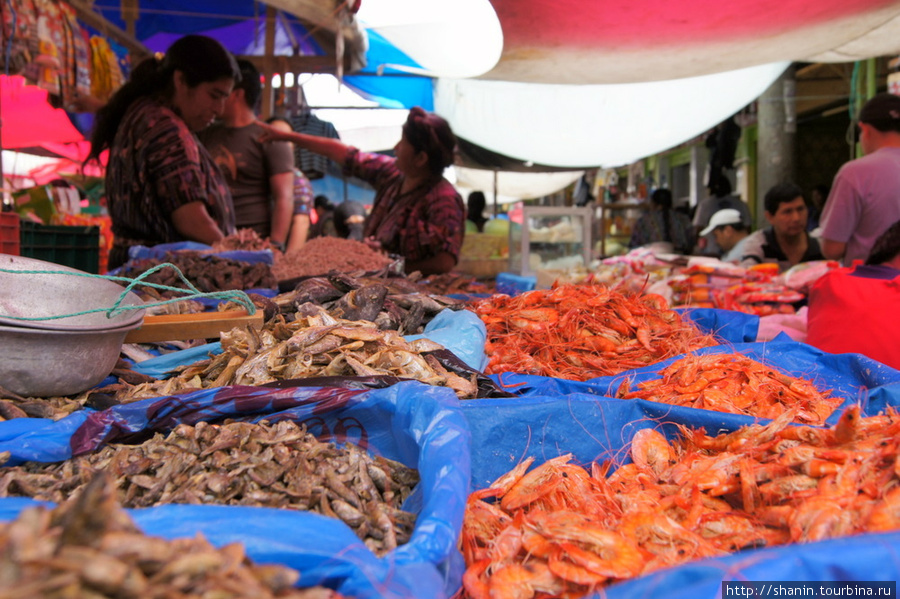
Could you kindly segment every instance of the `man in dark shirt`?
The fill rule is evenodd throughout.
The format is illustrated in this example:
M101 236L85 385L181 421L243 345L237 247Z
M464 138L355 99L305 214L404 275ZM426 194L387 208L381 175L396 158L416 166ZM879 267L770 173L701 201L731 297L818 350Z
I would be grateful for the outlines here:
M213 124L200 134L200 138L221 170L231 190L235 213L235 223L238 228L253 228L262 238L268 238L275 247L285 248L294 210L294 159L292 146L285 142L260 142L263 130L257 119L256 109L261 95L260 72L247 60L237 60L242 74L242 80L227 99L221 122Z
M802 189L794 183L780 183L771 188L764 198L765 216L770 226L753 233L745 240L741 262L742 266L751 266L755 264L777 262L782 270L803 262L825 259L815 238L810 237L806 230L807 225L808 211Z

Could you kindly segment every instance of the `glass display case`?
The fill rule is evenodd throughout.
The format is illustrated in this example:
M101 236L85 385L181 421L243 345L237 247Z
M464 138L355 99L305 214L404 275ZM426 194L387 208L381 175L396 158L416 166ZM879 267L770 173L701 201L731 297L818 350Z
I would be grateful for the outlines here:
M523 223L521 227L513 227L510 231L510 269L519 271L523 276L533 276L541 269L564 269L589 265L592 259L593 208L587 207L524 206L523 211Z
M597 208L597 251L598 257L603 258L624 254L628 252L628 246L634 225L646 208L646 204L633 201L622 201L599 204Z

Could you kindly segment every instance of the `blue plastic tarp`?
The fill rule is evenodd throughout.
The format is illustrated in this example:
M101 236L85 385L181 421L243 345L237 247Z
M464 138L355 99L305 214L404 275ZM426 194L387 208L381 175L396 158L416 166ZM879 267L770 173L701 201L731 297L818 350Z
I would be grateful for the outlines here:
M8 422L0 423L0 451L10 451L10 466L29 460L53 462L152 431L167 432L178 424L238 418L250 421L291 419L303 423L320 438L357 443L372 452L417 468L422 480L403 508L418 514L411 540L379 559L342 522L315 514L267 508L174 505L128 510L146 533L171 538L204 534L213 544L244 543L248 557L259 563L280 563L301 571L303 586L324 584L351 598L445 598L459 586L463 562L456 545L469 487L469 432L453 391L408 380L384 389L356 390L309 387L278 389L251 387L227 387L121 405L101 412L81 412L59 421L40 420L29 430L5 435ZM0 518L11 519L32 500L0 498Z
M879 413L891 402L896 387L900 387L900 371L859 354L830 354L803 343L793 341L785 336L769 342L741 343L703 348L693 353L700 355L727 353L739 353L752 359L774 367L784 373L811 381L820 392L830 391L834 395L844 398L844 404L828 419L827 424L834 424L841 410L851 404L859 404L863 414L872 415ZM659 378L659 372L685 356L681 355L643 368L631 370L614 376L600 377L581 382L529 375L502 374L493 376L505 390L525 395L555 395L582 394L604 397L615 397L620 387L627 380L633 390L642 382Z
M642 400L617 400L582 394L564 396L532 396L515 399L486 399L463 402L463 411L469 423L472 437L472 489L482 489L527 457L535 457L535 466L557 456L572 452L574 462L584 465L611 460L618 464L630 462L627 447L635 432L644 428L655 428L671 439L678 435L678 424L694 428L703 427L711 434L730 431L758 421L749 417L673 406ZM866 535L814 543L740 552L730 556L693 562L615 585L589 597L596 599L629 599L665 596L680 599L716 599L722 596L721 581L746 580L848 581L892 581L900 579L900 533ZM884 405L900 406L900 386L894 383L879 388Z

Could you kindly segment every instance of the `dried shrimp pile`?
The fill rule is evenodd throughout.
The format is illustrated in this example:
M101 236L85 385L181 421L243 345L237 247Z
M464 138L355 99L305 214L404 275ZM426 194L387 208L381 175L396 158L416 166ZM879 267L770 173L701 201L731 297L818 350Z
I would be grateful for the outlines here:
M492 590L523 598L581 596L615 582L693 560L754 548L823 540L862 533L900 529L900 415L894 411L863 419L855 405L831 429L789 425L795 415L791 410L765 426L753 425L713 438L702 429L682 429L682 440L670 443L654 429L641 429L631 442L632 462L607 475L609 465L592 464L590 471L571 463L571 454L555 458L528 472L531 458L469 498L460 543L468 567L463 579L465 596L475 599L494 597Z
M235 234L227 236L221 240L216 242L212 246L213 252L238 251L262 251L266 250L275 251L268 239L263 239L255 230L247 228L242 228L237 230Z
M376 554L382 554L410 540L416 516L399 508L418 481L418 472L397 462L371 455L350 443L341 447L319 441L302 426L287 420L274 424L233 422L217 425L200 422L195 426L179 425L167 436L159 434L139 445L110 444L91 454L75 457L59 464L29 463L4 469L0 478L0 496L25 496L59 503L88 484L94 472L105 471L115 478L120 504L129 508L174 504L217 504L283 508L310 511L342 519Z
M301 574L295 570L281 565L256 565L248 559L241 544L233 543L217 549L202 536L170 540L144 535L114 499L114 489L107 477L98 474L79 495L51 510L44 507L25 508L15 520L0 525L0 593L3 597L82 598L125 597L157 598L170 597L227 597L235 599L339 599L340 595L322 586L301 590L294 587Z
M115 391L115 401L124 403L207 388L234 385L258 386L281 380L327 376L389 376L417 380L430 385L450 387L463 399L474 398L478 392L475 374L465 378L445 368L437 358L427 353L445 348L439 344L424 338L408 342L395 331L381 331L373 322L336 320L318 306L314 315L300 317L289 324L278 316L257 331L251 327L235 328L221 336L222 354L181 368L176 376L168 379L135 385L117 384L100 390L106 392Z
M273 299L280 312L289 318L298 311L303 311L306 302L321 306L333 317L348 320L366 320L374 322L380 329L398 330L403 335L422 333L425 325L444 309L462 309L466 302L439 295L430 295L422 292L420 286L400 276L380 276L376 277L358 276L333 271L326 276L308 278L298 283L293 291L280 294Z
M275 252L275 259L272 269L277 280L282 281L307 276L321 275L334 270L342 272L369 271L377 271L393 263L393 259L372 249L364 243L359 241L334 237L316 237L304 244L300 249L285 253Z
M674 362L660 372L661 378L640 383L637 390L629 390L628 381L619 388L618 397L624 399L644 399L682 406L775 419L790 408L797 408L797 422L813 425L822 425L832 413L843 403L843 399L818 391L811 381L787 375L739 353L727 353L702 356L689 355Z
M713 335L706 335L667 306L664 298L654 294L622 293L600 284L556 285L551 289L530 291L514 297L498 294L474 303L472 307L486 325L487 339L485 350L489 358L486 374L509 372L539 375L581 381L600 376L605 376L644 366L700 348L720 344Z

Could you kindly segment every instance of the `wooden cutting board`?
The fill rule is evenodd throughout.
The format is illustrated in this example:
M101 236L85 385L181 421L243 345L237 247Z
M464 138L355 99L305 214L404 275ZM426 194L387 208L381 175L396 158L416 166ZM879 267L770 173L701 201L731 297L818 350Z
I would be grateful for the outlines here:
M131 331L126 335L124 343L142 343L214 338L235 327L250 325L257 329L262 327L264 320L263 310L258 310L251 316L244 309L215 312L207 312L192 314L158 315L149 315L144 317L141 327Z

